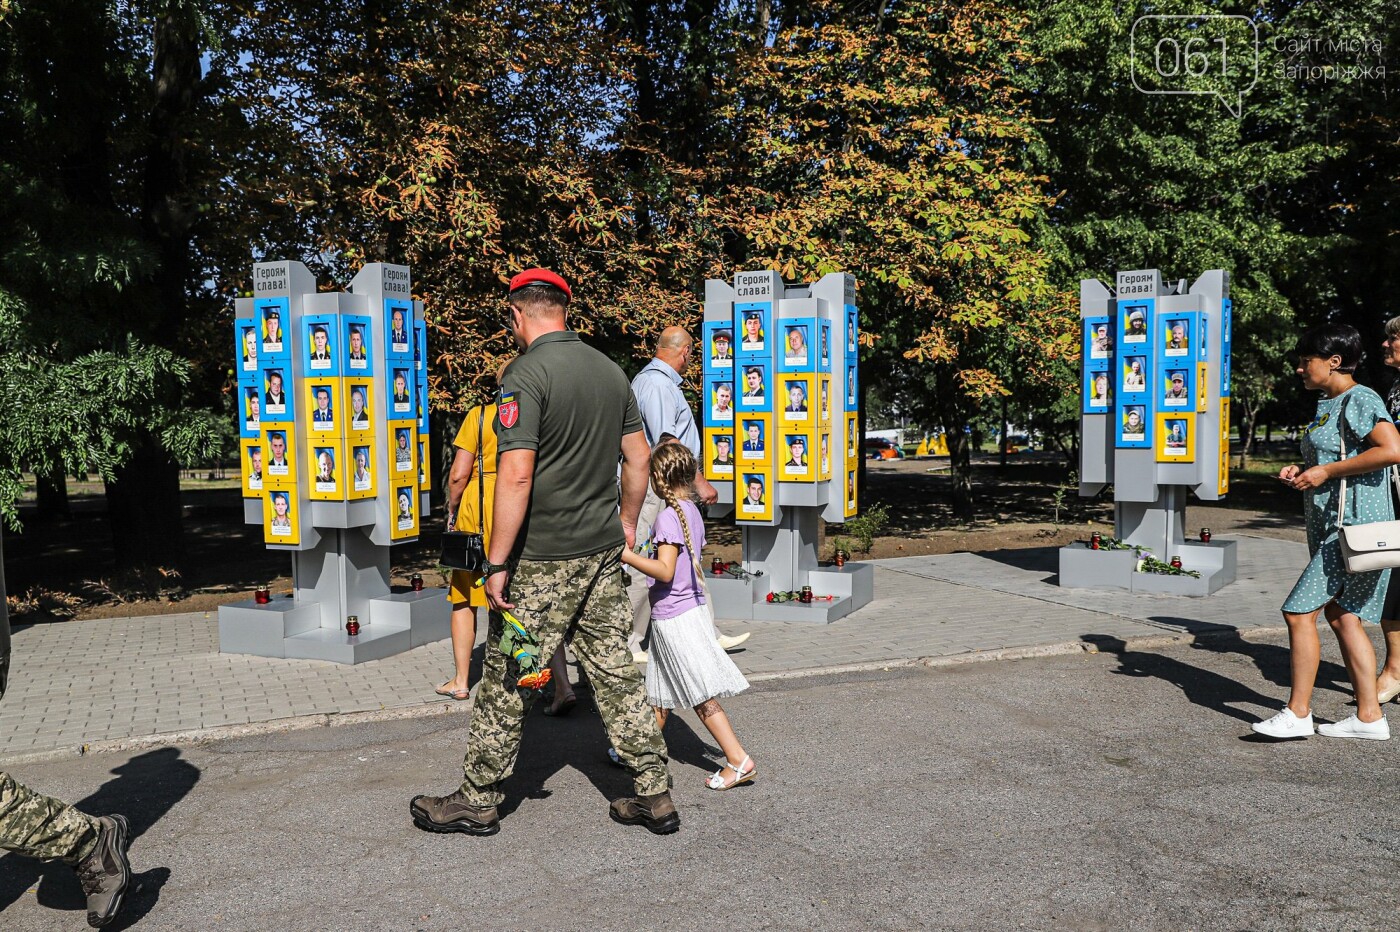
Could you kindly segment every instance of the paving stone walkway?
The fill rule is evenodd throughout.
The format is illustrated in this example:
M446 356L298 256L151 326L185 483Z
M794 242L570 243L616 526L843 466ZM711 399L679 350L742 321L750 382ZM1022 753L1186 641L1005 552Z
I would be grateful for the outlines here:
M26 626L15 629L9 692L0 706L0 760L101 742L281 720L300 716L412 708L448 702L432 692L451 672L450 642L444 640L389 659L357 665L219 654L216 616L197 613ZM863 663L927 658L1109 638L1125 639L1216 629L1281 625L1278 608L1307 559L1301 543L1258 537L1239 537L1238 581L1205 599L1058 588L1054 548L877 560L874 603L828 626L765 622L720 622L723 632L754 631L751 640L732 656L747 675L769 675Z

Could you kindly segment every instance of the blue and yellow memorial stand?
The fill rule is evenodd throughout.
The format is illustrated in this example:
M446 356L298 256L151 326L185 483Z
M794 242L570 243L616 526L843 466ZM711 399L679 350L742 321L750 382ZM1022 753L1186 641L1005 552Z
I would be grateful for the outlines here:
M254 265L254 298L237 299L235 329L245 522L262 526L267 547L292 554L293 595L261 604L248 600L219 608L221 652L354 663L389 656L451 635L444 588L391 594L389 547L418 539L421 517L428 512L425 338L422 303L412 299L409 267L376 263L365 266L354 279L349 293L318 293L314 278L301 262L273 262ZM358 635L347 634L346 619L353 614L361 624Z
M1223 499L1228 492L1231 319L1228 272L1208 271L1188 288L1185 280L1165 284L1158 269L1118 272L1113 291L1096 279L1081 281L1082 340L1080 496L1093 496L1112 484L1115 504L1115 537L1166 562L1180 556L1183 569L1197 571L1199 577L1136 572L1138 557L1134 550L1094 550L1081 542L1060 549L1060 586L1205 596L1236 579L1236 544L1232 541L1201 542L1184 527L1188 492L1205 502Z
M720 495L710 514L713 518L732 513L742 532L742 566L748 578L706 575L718 618L830 623L873 599L873 565L851 562L840 568L818 564L819 521L842 522L857 514L856 479L859 462L857 439L858 320L854 278L836 272L808 285L789 286L773 271L738 272L732 284L712 279L706 282L703 334L703 470ZM818 601L768 603L767 593L798 590L810 585Z

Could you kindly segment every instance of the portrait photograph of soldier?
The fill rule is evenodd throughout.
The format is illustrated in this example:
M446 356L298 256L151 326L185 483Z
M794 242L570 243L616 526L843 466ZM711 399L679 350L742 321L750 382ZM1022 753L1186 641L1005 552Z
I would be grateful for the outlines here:
M856 395L856 370L855 366L848 366L846 377L846 404L848 408L854 408L857 402Z
M1140 391L1145 389L1145 357L1141 356L1125 357L1124 364L1123 385L1124 391Z
M1185 370L1169 370L1167 374L1163 402L1164 406L1173 407L1185 407L1191 403Z
M851 354L855 353L857 346L857 314L853 311L848 311L846 317L847 353Z
M1123 315L1123 343L1146 343L1148 334L1146 323L1146 310L1144 306L1128 306Z
M408 390L408 371L404 369L394 369L393 376L392 410L396 413L410 413L412 409L412 396Z
M744 316L742 342L742 351L763 351L766 347L765 335L762 311L750 311Z
M711 355L711 365L716 368L732 368L733 360L732 331L723 329L715 332L712 338Z
M351 391L350 428L354 430L369 429L369 420L364 387L354 386Z
M1089 402L1091 407L1104 408L1108 406L1110 398L1110 380L1106 372L1098 372L1092 374L1090 381L1090 389Z
M316 448L315 453L317 470L315 476L316 490L322 492L336 492L335 465L335 452L330 448Z
M717 473L729 474L733 472L734 460L732 453L732 439L727 435L720 434L716 436L713 442L714 454L710 464Z
M711 395L712 399L711 408L711 419L718 421L732 421L734 417L733 390L732 384L726 381L712 383Z
M808 329L806 325L790 325L785 328L784 360L787 365L806 365L808 358Z
M846 506L848 510L856 508L856 475L855 471L847 471L846 478Z
M351 324L348 329L348 363L350 369L362 370L367 369L368 357L364 339L363 325L357 324Z
M1165 322L1164 333L1164 356L1186 356L1189 350L1189 328L1187 319L1170 319Z
M823 368L828 368L830 364L830 325L823 321L820 326L820 362Z
M748 474L745 478L745 496L741 503L741 511L745 513L763 513L766 509L764 498L765 491L764 476L757 474Z
M264 403L269 414L286 414L286 397L284 389L282 369L271 369L267 371L266 384L266 393L264 399Z
M412 501L414 490L408 487L400 487L397 492L396 500L398 505L396 518L398 531L412 530L414 525L414 517Z
M252 445L248 447L248 485L250 490L260 490L262 486L263 474L263 459L261 446Z
M390 318L389 337L392 352L401 354L410 352L410 336L406 325L405 312L402 308L395 307L391 312Z
M369 446L357 446L353 448L354 462L353 482L355 490L362 491L370 489L372 484L372 479L369 466L370 450Z
M1166 433L1163 443L1166 455L1185 456L1187 452L1187 422L1183 419L1169 419L1165 421Z
M252 325L241 328L240 344L242 363L243 371L256 371L258 363L258 339L256 330Z
M806 447L805 435L789 435L786 439L788 450L788 455L784 463L784 468L787 472L806 474L809 468L809 462Z
M763 422L756 420L744 421L744 439L741 446L741 459L750 460L763 459L766 449L765 445L766 439L763 435Z
M289 493L281 491L270 493L273 515L270 521L270 530L272 534L290 536L292 528L292 522Z
M281 317L280 310L274 307L264 308L263 319L263 352L268 353L281 353L283 348L283 336L281 326Z
M269 457L265 468L269 476L289 476L289 464L287 457L286 435L284 431L269 431L268 436Z
M824 379L819 384L819 411L824 417L829 418L831 414L829 382Z
M309 359L310 368L314 370L329 369L332 363L332 351L327 327L323 324L316 323L310 325L310 344L311 351Z
M763 366L746 366L744 372L743 401L748 405L762 405L766 399L765 372Z
M1141 441L1145 439L1145 406L1130 406L1125 409L1122 424L1124 441Z
M259 394L256 387L245 389L245 426L247 430L255 431L260 429L260 414L261 404Z
M829 453L830 445L830 436L824 432L820 437L819 444L819 470L824 475L829 475L830 469L830 457Z
M808 411L805 382L798 380L788 380L785 384L787 402L783 410L786 419L795 420L801 420L807 415Z
M395 472L411 472L413 455L410 444L409 429L405 428L396 428L395 467Z
M1095 322L1092 328L1090 344L1090 354L1092 359L1108 359L1113 353L1113 342L1109 324L1105 321Z
M313 387L313 393L316 404L312 414L312 422L313 430L322 431L329 431L335 428L335 419L330 386L324 385L318 385Z

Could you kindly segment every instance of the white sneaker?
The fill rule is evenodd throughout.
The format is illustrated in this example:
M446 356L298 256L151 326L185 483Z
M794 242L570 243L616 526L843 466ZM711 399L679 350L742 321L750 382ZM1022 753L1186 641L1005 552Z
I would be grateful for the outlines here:
M736 636L730 636L721 634L717 638L717 642L722 649L727 651L737 647L745 642L750 636L752 632L746 632Z
M649 656L645 651L635 650L632 653L632 658L635 664L649 663Z
M1354 714L1340 722L1318 725L1317 732L1325 736L1344 738L1358 738L1376 740L1387 740L1391 737L1387 720L1383 717L1375 722L1363 722Z
M1314 734L1313 718L1311 714L1299 719L1286 705L1281 711L1270 718L1253 724L1251 729L1259 734L1278 739L1307 737Z

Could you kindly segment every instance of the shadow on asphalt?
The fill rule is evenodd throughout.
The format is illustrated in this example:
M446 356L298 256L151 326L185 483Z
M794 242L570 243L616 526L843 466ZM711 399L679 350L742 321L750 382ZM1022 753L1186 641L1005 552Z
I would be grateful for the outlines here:
M1101 653L1114 654L1120 666L1114 672L1120 675L1157 678L1177 686L1192 703L1244 722L1253 723L1261 718L1258 710L1237 707L1243 705L1258 706L1265 710L1278 708L1280 701L1277 697L1265 695L1233 679L1162 654L1129 649L1122 639L1105 635L1085 634L1081 639L1098 647ZM1219 654L1238 653L1249 658L1267 681L1286 689L1290 683L1289 650L1283 646L1250 642L1239 637L1237 633L1228 633L1194 642L1191 648ZM1320 666L1317 687L1350 694L1350 687L1343 668L1325 660Z
M200 779L200 769L182 758L178 748L160 748L133 758L111 771L117 776L86 798L72 804L81 811L94 815L122 814L128 818L133 843L185 797ZM42 862L13 853L0 858L0 913L37 884L39 903L54 910L85 910L85 900L75 872L60 862ZM154 908L171 871L162 867L134 873L117 924L108 928L124 929L141 919ZM139 852L133 858L133 869L139 867Z
M977 555L1008 566L1025 571L1044 573L1048 576L1058 576L1059 560L1059 546L1053 547L1037 547L1022 549L1005 549L981 552Z

